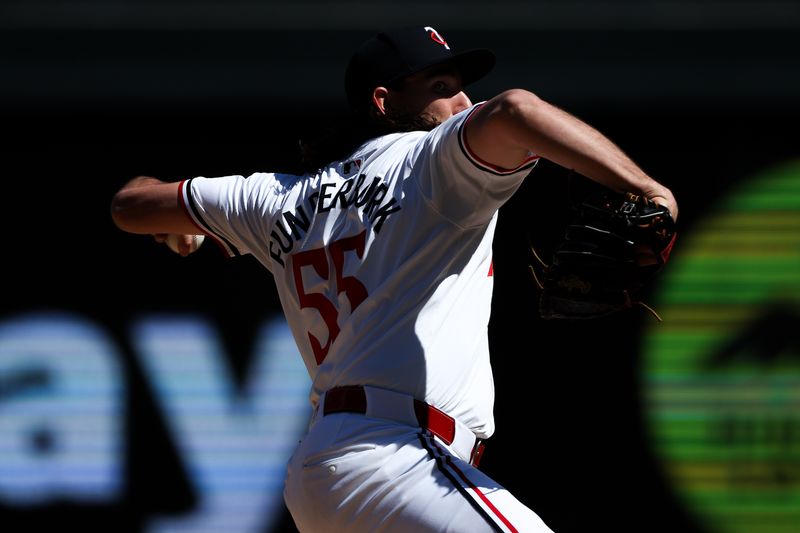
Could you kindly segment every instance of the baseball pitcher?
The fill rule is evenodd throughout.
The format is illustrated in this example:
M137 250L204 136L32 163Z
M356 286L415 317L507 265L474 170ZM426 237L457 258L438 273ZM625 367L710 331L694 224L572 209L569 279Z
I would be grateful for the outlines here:
M379 33L362 44L351 57L344 78L353 123L335 135L309 140L302 147L308 171L300 176L267 172L246 176L196 177L172 184L150 177L136 177L114 194L111 216L121 230L142 234L181 234L188 245L191 235L202 234L232 257L251 254L273 275L285 315L313 383L309 397L314 413L307 432L287 465L284 498L298 529L303 532L551 532L540 516L477 467L486 442L495 430L493 415L494 387L487 334L493 287L492 243L499 210L543 157L616 191L633 191L677 217L677 204L670 190L647 175L607 138L578 119L522 89L511 89L483 102L473 103L463 89L493 69L496 56L487 49L458 51L434 28L422 26Z

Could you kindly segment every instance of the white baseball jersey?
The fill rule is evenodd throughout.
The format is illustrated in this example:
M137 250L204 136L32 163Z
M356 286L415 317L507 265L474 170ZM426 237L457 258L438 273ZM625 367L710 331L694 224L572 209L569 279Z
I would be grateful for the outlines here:
M494 433L493 409L494 393L487 334L493 286L492 245L498 208L512 196L538 159L533 154L516 169L502 170L483 162L469 150L463 128L479 104L460 113L429 132L394 133L368 141L344 161L335 162L314 175L258 173L249 176L197 177L183 182L180 194L188 213L203 231L216 239L229 255L253 254L273 274L286 317L313 382L311 400L315 406L320 394L334 386L367 385L403 392L434 405L464 423L483 439Z

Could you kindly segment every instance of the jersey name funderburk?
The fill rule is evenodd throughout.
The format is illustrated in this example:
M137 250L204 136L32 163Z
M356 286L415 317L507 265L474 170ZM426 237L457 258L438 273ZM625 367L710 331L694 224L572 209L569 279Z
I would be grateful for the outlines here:
M308 230L311 224L311 213L325 213L336 208L343 210L353 207L363 210L375 233L379 233L383 225L389 216L401 210L396 198L393 197L384 202L389 188L384 182L382 177L375 176L369 185L365 187L366 174L359 174L357 178L338 182L329 182L321 184L319 192L315 191L293 209L282 212L276 221L274 230L270 233L269 253L273 260L284 266L283 256L291 253L294 245Z

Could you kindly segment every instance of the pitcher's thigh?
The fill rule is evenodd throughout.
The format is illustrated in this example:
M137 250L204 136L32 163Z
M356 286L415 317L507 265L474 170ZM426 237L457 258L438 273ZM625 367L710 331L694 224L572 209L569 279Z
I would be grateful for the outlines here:
M428 495L433 497L426 501L423 494L413 496L420 519L419 526L421 531L482 533L489 532L552 533L537 514L523 504L507 490L484 473L462 460L448 453L441 442L425 434L419 441L428 456L429 473L420 479L420 486L427 486ZM388 531L403 531L399 527Z
M440 442L414 428L374 425L361 433L364 440L353 441L319 453L302 453L293 457L287 478L286 503L300 531L304 533L329 532L461 532L473 533L507 531L551 533L538 516L490 478L467 463L451 455Z

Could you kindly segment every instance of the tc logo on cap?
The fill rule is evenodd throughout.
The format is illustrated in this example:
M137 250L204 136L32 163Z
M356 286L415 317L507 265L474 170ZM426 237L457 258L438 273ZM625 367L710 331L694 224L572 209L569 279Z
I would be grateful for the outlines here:
M450 49L447 43L444 38L440 35L438 31L431 27L425 27L424 30L429 32L431 39L438 44L443 45L446 49Z

